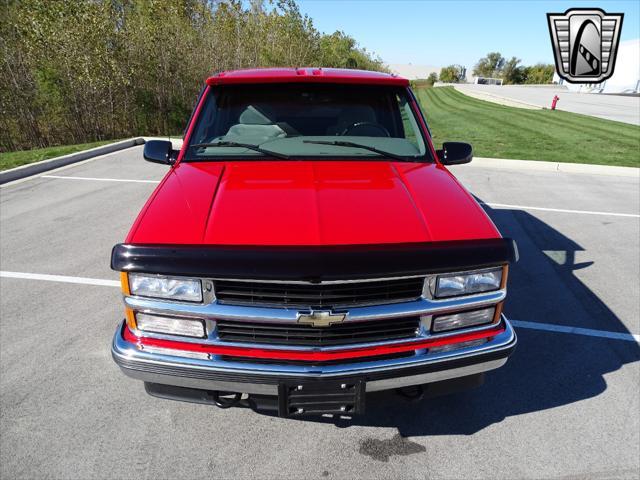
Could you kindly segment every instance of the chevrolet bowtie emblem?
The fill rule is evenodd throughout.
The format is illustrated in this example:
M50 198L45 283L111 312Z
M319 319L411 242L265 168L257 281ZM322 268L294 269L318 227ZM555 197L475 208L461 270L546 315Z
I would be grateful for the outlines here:
M334 314L329 311L313 311L309 314L303 313L298 313L298 323L301 324L310 325L314 327L327 327L333 324L342 322L346 319L346 314Z

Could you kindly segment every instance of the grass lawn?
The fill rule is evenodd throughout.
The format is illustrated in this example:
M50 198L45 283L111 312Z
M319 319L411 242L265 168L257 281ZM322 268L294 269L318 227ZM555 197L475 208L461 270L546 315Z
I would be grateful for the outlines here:
M633 125L561 111L523 109L505 106L469 97L451 87L419 88L415 91L433 134L436 149L445 141L464 141L473 144L475 156L483 157L552 161L640 167L640 126Z
M111 143L118 140L108 140L97 142L73 145L60 146L29 150L3 153L0 153L0 171L39 161L73 153Z

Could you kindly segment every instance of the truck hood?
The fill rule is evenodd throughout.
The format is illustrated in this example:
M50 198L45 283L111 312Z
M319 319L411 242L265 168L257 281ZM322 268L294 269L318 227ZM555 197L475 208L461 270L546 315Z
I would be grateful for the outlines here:
M442 165L376 161L236 161L232 162L181 163L168 173L142 210L127 239L128 243L149 244L230 245L345 245L403 243L495 238L500 236L492 222L473 198Z

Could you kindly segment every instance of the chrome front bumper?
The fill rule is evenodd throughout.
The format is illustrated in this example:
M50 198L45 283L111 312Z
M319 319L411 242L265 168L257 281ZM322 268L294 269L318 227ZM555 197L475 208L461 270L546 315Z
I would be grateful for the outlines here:
M484 344L446 352L432 353L425 349L415 351L415 355L402 358L324 366L280 365L257 363L241 363L225 361L215 356L208 360L145 352L123 338L124 321L119 325L115 333L112 345L112 356L124 373L132 378L154 383L199 389L256 394L277 395L279 382L352 379L356 378L366 382L366 392L385 390L446 380L489 371L504 365L515 347L517 341L515 333L507 319L503 316L505 331L497 335Z

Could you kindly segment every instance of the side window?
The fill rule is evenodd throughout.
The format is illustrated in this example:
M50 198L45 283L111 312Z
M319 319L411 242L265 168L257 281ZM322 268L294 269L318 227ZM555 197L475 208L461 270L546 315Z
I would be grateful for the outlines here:
M183 131L182 137L185 138L188 128L191 123L194 119L195 111L196 108L199 104L203 96L207 89L206 85L200 91L197 97L196 101L194 105L191 113Z
M413 113L410 105L405 96L396 96L401 114L405 138L415 146L423 155L425 151L425 146L422 137L419 132L419 127L416 121L415 115Z
M205 143L211 141L214 128L216 105L216 97L213 92L210 91L200 112L199 117L196 121L198 122L197 127L193 134L191 143Z

